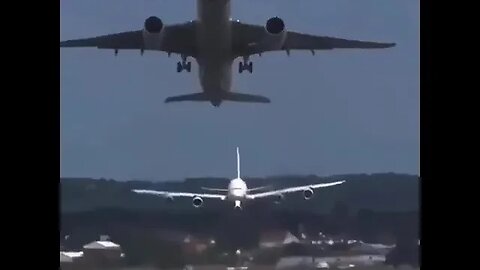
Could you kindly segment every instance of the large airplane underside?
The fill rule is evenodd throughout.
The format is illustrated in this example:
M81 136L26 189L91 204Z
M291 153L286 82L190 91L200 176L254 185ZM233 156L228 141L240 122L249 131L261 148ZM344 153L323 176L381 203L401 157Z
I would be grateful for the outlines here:
M230 0L197 0L197 20L179 24L165 25L159 17L151 16L145 20L143 29L89 38L70 40L60 42L60 47L94 47L102 49L113 49L116 56L119 50L138 50L143 54L147 50L179 54L182 60L177 63L177 72L191 71L191 64L189 57L195 59L199 68L199 76L202 92L171 97L167 98L164 102L199 101L207 101L217 107L225 100L238 102L269 103L269 99L263 96L241 93L232 90L232 66L236 58L243 58L238 64L238 72L253 72L253 64L250 60L250 56L275 51L286 51L288 55L291 50L308 50L314 54L316 50L347 49L357 48L362 49L376 49L394 47L395 43L384 43L353 40L322 36L317 36L295 32L287 31L283 20L278 17L273 17L267 20L265 25L254 25L242 23L231 19L231 11Z

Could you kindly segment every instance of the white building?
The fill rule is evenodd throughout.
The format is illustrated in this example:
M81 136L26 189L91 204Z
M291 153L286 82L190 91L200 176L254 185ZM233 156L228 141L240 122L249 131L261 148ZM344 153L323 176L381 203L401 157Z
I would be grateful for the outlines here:
M122 250L120 245L111 241L95 241L90 243L83 246L84 259L84 263L88 265L101 267L105 266L117 266L122 265L124 257L125 256Z
M60 267L62 270L79 269L80 269L82 265L82 261L84 257L84 255L83 251L77 252L70 252L60 251Z
M70 252L60 251L60 262L63 263L71 263L75 262L79 260L83 257L83 251L77 252Z

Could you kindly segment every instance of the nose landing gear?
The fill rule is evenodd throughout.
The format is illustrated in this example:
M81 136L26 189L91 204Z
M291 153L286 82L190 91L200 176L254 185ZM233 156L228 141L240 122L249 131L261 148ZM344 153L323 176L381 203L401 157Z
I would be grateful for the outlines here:
M182 55L182 60L181 62L177 62L177 72L179 73L183 71L184 70L188 71L186 72L191 72L191 63L189 60L187 63L187 57L186 55Z
M250 61L248 56L244 56L246 57L243 57L243 61L239 62L239 73L241 73L245 70L248 70L251 74L253 71L253 63Z
M241 210L243 209L241 203L241 201L237 200L235 202L234 209L237 210Z

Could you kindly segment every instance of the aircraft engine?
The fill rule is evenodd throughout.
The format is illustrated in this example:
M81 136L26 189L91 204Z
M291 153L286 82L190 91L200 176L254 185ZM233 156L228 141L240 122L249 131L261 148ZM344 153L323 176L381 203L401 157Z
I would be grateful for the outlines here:
M164 25L161 19L157 17L153 16L151 16L145 20L144 25L143 33L144 45L145 49L160 49L162 36L163 35Z
M168 196L165 198L168 203L169 201L169 203L174 201L174 197L172 196Z
M153 16L151 16L145 20L144 27L145 31L151 34L159 34L163 29L163 24L162 20L157 17Z
M313 197L314 193L313 189L309 188L307 190L306 188L303 192L303 195L305 200L309 200Z
M264 40L260 44L260 46L267 50L281 49L286 39L287 33L285 30L285 26L284 22L281 18L277 17L273 17L268 19L265 26L265 30L266 36Z
M282 19L277 17L273 17L269 19L268 19L266 23L265 29L267 32L268 33L272 35L277 35L281 34L285 32L285 25Z
M198 208L202 206L203 204L203 200L202 198L197 196L198 197L194 197L192 201L192 205L196 208Z

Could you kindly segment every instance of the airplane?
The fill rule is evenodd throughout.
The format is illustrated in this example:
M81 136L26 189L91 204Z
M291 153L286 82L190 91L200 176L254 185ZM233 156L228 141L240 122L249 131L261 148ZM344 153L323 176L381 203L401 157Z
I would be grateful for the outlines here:
M197 0L197 19L183 23L167 25L159 18L155 16L151 16L146 19L141 30L117 33L88 38L60 41L60 47L95 47L101 49L113 49L116 56L119 50L139 50L142 56L146 50L166 52L169 57L172 53L181 55L181 62L177 62L177 72L187 71L191 73L191 63L188 58L195 59L199 67L199 78L202 91L197 93L181 95L167 98L164 103L187 101L207 101L217 108L224 101L259 103L270 103L270 99L264 96L232 92L232 68L234 60L240 57L244 59L238 63L238 73L245 71L253 73L253 64L250 60L250 56L275 51L286 51L288 56L292 50L308 50L314 55L316 50L347 49L357 48L362 49L392 48L396 43L384 43L353 40L323 36L317 36L286 30L285 22L279 17L270 17L264 25L257 25L247 24L231 18L231 5L230 0Z
M205 199L218 199L218 200L234 202L234 210L243 210L242 203L249 201L271 197L272 197L278 202L284 199L285 194L297 192L303 192L303 196L305 200L309 200L313 197L315 189L338 185L343 183L346 181L339 181L328 183L324 183L301 186L292 187L252 194L251 192L268 188L271 186L265 186L252 188L248 189L247 185L240 175L240 158L239 149L237 146L237 177L231 180L230 181L226 189L213 188L202 187L203 190L210 191L222 192L222 194L179 192L160 191L139 189L133 189L132 191L139 194L147 194L160 196L165 198L172 203L176 197L191 198L193 207L197 208L202 207Z

